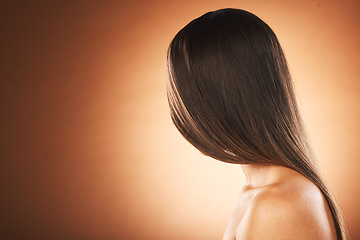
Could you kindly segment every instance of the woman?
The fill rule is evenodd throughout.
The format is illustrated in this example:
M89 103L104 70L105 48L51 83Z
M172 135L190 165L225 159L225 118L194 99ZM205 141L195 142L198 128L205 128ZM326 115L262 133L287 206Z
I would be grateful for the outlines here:
M346 239L347 235L341 214L329 190L321 178L315 159L308 143L304 127L298 110L290 76L285 58L279 42L270 27L260 19L247 11L236 9L223 9L207 13L191 22L179 31L169 46L167 58L168 74L167 91L172 121L183 136L204 154L224 162L241 164L247 181L242 190L238 203L226 229L223 239L277 239Z

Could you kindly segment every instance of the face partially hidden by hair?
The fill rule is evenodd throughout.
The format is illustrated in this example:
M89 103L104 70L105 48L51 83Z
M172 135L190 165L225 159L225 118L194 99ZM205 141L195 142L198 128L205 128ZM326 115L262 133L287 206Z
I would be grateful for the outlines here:
M285 166L290 164L294 155L304 155L300 158L306 157L308 150L302 135L301 121L298 115L290 77L285 58L280 45L275 35L268 25L254 15L243 10L233 9L224 9L207 13L191 22L179 31L171 43L168 50L168 98L173 122L184 137L204 154L226 162L237 163L277 163Z
M168 72L167 85L167 91L172 121L183 136L200 151L204 154L225 162L243 164L252 164L267 163L281 165L295 170L314 182L321 190L325 197L331 210L335 225L338 239L346 239L346 230L341 214L331 193L321 178L299 114L285 57L276 36L267 24L254 15L246 11L237 9L222 9L205 14L192 21L177 33L168 48L167 61Z

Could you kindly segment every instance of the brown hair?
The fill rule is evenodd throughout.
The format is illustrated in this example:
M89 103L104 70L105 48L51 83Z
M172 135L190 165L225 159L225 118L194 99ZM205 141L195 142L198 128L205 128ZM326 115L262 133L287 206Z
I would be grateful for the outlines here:
M347 235L342 216L331 193L321 178L314 155L308 142L305 130L298 109L286 60L284 54L276 36L269 26L256 16L246 11L230 8L209 12L192 21L177 33L168 48L167 61L168 72L167 91L172 121L183 136L200 151L206 155L225 162L240 164L277 164L293 169L308 178L317 185L325 197L330 208L335 225L338 239L346 239Z

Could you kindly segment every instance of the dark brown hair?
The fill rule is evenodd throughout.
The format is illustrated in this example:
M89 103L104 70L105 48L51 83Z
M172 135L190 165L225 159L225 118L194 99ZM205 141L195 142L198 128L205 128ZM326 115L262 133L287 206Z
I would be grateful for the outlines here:
M202 153L221 161L238 164L275 164L290 168L305 176L317 185L325 197L330 208L335 225L338 239L346 239L347 235L341 214L331 193L322 180L299 113L286 60L284 54L276 36L269 26L256 16L246 11L230 8L209 12L192 21L177 33L168 48L167 61L168 72L167 83L167 91L172 121L183 136Z

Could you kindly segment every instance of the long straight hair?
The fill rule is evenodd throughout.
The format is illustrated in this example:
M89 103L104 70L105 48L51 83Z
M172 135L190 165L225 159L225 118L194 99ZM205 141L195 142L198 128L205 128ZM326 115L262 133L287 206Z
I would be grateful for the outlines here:
M209 12L192 21L179 31L169 45L167 56L167 93L172 121L183 136L203 154L225 162L239 164L274 164L284 166L294 170L311 180L322 192L330 208L334 222L338 239L347 239L347 233L342 216L330 191L321 178L315 157L311 149L298 109L291 79L284 54L275 34L267 24L253 14L243 10L227 8Z

